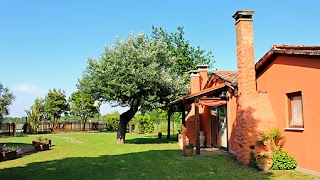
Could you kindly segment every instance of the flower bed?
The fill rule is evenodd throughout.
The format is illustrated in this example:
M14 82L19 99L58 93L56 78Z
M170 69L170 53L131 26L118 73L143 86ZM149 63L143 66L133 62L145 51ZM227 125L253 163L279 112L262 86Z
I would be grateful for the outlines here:
M17 157L17 153L21 150L17 145L16 147L14 146L9 147L8 145L7 147L5 143L1 148L0 150L1 152L0 160L2 161L6 160L10 160L18 158Z
M49 148L51 145L51 140L48 140L50 139L40 137L40 138L37 139L32 141L32 145L33 145L35 150L38 151L42 151L49 150Z

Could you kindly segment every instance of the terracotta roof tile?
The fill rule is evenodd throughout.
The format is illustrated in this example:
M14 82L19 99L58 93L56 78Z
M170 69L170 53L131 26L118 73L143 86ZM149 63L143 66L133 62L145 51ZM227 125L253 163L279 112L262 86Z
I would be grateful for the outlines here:
M230 71L220 70L216 70L211 72L216 75L218 77L225 81L227 81L231 83L233 82L237 82L238 78L237 73L237 71Z

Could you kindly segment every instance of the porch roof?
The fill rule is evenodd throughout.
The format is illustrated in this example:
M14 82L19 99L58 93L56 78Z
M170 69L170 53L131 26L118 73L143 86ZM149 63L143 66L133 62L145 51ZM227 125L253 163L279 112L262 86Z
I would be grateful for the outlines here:
M196 93L191 94L181 97L180 98L170 102L170 105L175 105L185 103L189 103L190 101L190 103L194 102L194 99L201 96L205 96L211 93L215 92L222 91L223 87L224 88L228 86L224 84L219 85L214 87L207 88Z

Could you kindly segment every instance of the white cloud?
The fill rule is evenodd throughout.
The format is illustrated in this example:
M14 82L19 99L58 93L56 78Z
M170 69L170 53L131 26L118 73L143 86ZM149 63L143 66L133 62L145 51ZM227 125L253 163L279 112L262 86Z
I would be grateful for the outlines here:
M46 91L40 87L32 85L22 84L20 85L18 85L13 88L13 91L25 92L27 93L38 94L43 93Z

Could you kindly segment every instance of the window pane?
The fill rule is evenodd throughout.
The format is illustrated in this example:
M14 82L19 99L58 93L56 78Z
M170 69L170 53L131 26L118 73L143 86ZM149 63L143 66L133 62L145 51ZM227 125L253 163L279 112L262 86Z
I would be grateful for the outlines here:
M301 96L294 96L290 98L291 100L291 117L290 126L303 126L302 108L302 103L301 98L302 100Z

